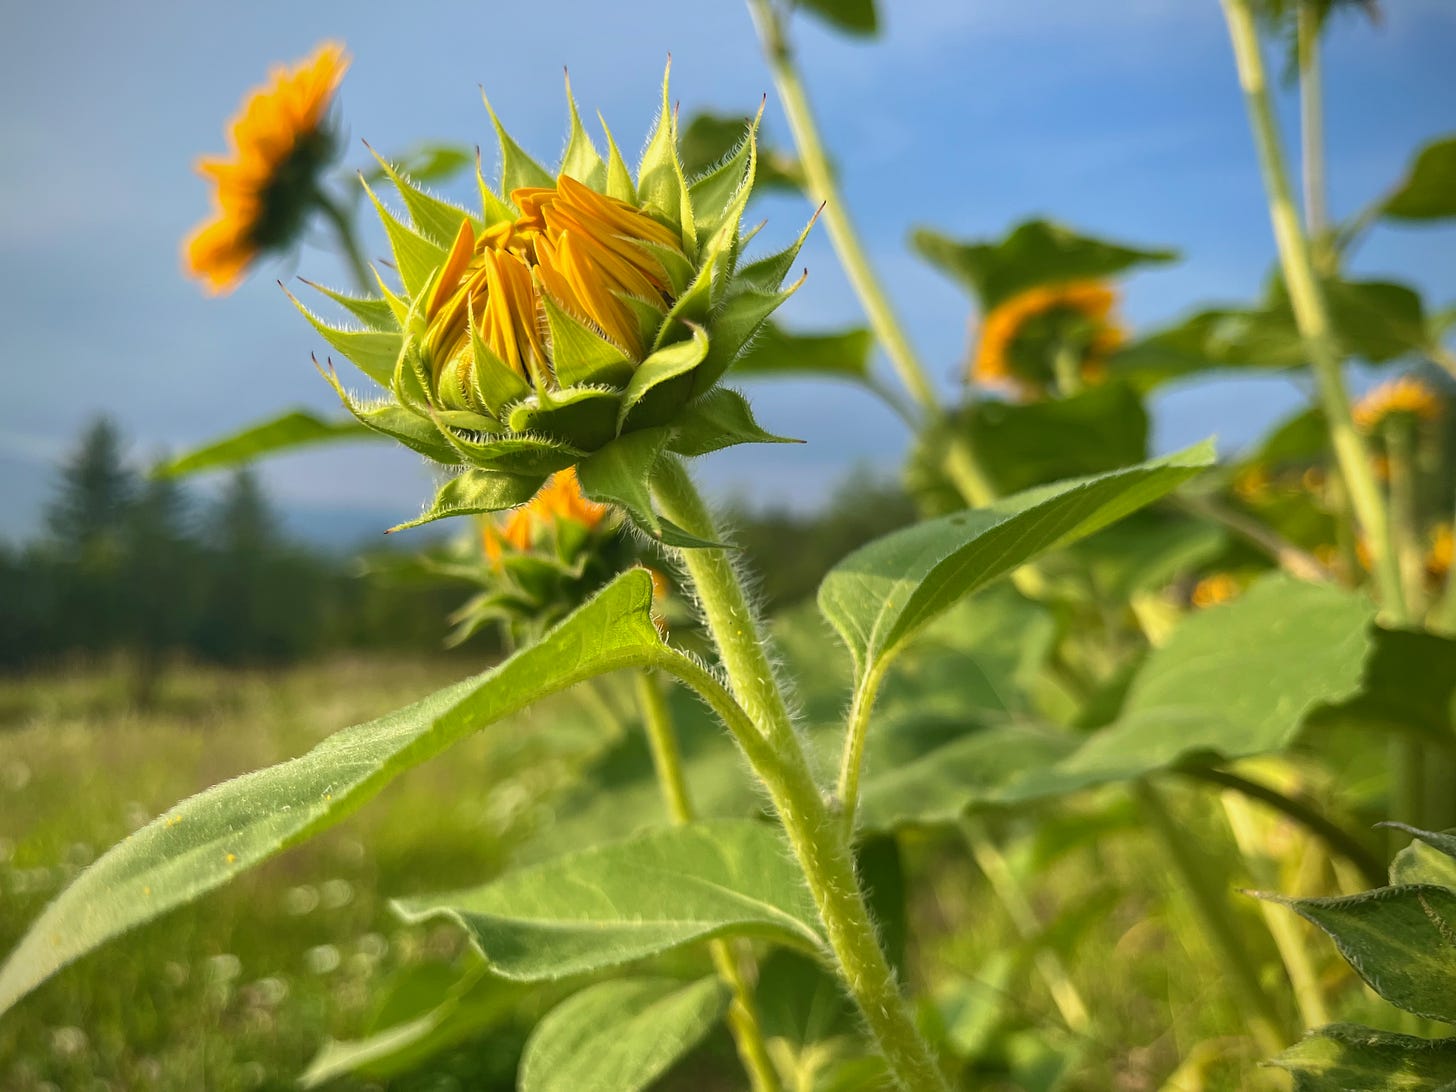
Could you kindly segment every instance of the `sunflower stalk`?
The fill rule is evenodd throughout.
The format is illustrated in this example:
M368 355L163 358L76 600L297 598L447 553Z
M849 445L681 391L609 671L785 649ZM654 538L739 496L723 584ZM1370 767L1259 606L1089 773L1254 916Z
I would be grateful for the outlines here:
M1296 47L1299 76L1301 152L1303 195L1306 228L1315 245L1319 267L1331 273L1338 255L1328 240L1329 226L1326 202L1322 77L1320 55L1320 16L1311 0L1300 0L1296 13Z
M708 952L719 977L732 993L727 1020L741 1061L749 1076L752 1092L782 1092L782 1085L768 1052L753 995L751 982L756 975L752 953L745 944L719 939L708 942ZM683 769L680 750L670 711L660 681L647 671L638 671L635 680L637 698L659 786L671 821L677 826L693 821L695 814Z
M683 550L679 557L690 578L728 678L730 690L760 736L747 754L774 806L822 920L845 987L857 1005L897 1084L908 1090L948 1090L948 1085L928 1045L917 1031L893 971L880 944L839 816L830 809L812 775L766 650L766 641L727 552L719 547ZM675 457L661 462L652 486L664 516L691 534L710 542L723 539L685 468Z
M1223 0L1223 7L1261 167L1272 226L1295 321L1309 356L1336 460L1359 525L1370 545L1376 582L1385 616L1397 626L1409 622L1388 511L1354 422L1330 316L1316 274L1311 248L1296 211L1287 169L1275 121L1260 42L1249 0Z

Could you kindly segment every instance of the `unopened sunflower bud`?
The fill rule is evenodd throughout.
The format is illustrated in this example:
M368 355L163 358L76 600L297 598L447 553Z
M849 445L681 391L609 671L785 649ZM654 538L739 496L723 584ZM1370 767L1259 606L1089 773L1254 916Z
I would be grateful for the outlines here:
M656 462L666 454L695 455L739 443L776 440L757 426L743 397L717 383L769 315L797 287L781 288L804 236L778 254L745 264L740 222L754 178L756 124L735 153L700 178L686 179L677 151L676 125L664 79L661 114L634 181L609 133L606 159L595 150L570 99L571 133L564 161L554 176L528 158L496 121L503 166L500 192L481 181L482 207L477 215L434 198L383 164L411 215L406 225L374 199L391 242L402 291L367 301L326 293L365 323L365 329L341 329L308 315L332 345L390 391L390 402L364 406L337 389L359 419L440 463L459 469L416 524L454 514L496 511L527 502L551 474L576 466L586 496L623 507L637 524L668 543L699 545L653 512L648 485Z

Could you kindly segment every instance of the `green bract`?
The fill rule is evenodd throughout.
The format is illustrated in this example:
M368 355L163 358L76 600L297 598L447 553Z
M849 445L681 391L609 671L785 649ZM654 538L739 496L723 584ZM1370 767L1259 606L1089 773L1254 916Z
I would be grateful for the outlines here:
M389 398L363 402L347 394L331 368L325 373L351 412L365 425L456 471L412 526L450 515L489 512L522 504L555 472L575 465L586 496L622 506L649 533L678 546L697 543L652 511L648 486L655 463L666 453L694 455L739 443L777 440L758 427L743 397L718 382L768 317L798 286L781 287L805 235L771 257L744 263L741 222L756 164L756 119L734 152L698 178L685 177L665 77L661 113L633 180L609 131L605 160L584 130L568 87L571 137L556 176L528 158L496 119L503 169L498 189L480 179L481 210L471 213L428 194L388 164L381 164L409 211L406 224L370 193L391 244L399 292L382 283L379 298L356 298L321 289L359 322L351 327L330 325L299 305L330 345L388 391Z

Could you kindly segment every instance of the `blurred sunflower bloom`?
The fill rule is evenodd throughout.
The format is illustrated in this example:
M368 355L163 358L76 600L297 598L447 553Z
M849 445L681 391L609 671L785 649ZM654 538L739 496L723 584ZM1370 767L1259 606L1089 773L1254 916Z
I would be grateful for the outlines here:
M1354 408L1353 414L1356 426L1366 433L1373 433L1387 420L1403 415L1418 421L1430 421L1439 418L1443 410L1442 402L1437 394L1429 385L1411 376L1402 376L1381 384L1365 395Z
M1219 572L1200 579L1193 588L1190 598L1192 605L1200 610L1231 601L1240 593L1241 587L1238 581L1229 573Z
M327 112L350 61L342 45L327 41L294 67L274 66L268 84L250 93L230 125L231 156L201 158L197 171L214 183L215 217L195 230L184 245L184 267L214 295L233 290L259 254L288 246L299 237L312 210L319 204L318 174L336 158L337 139L327 124Z
M540 535L555 533L563 522L570 522L589 532L597 528L609 512L608 506L587 500L582 493L574 468L568 468L551 477L529 502L513 510L501 520L486 519L482 527L482 544L487 560L493 568L500 568L506 551L525 552L531 550Z
M1102 281L1072 281L1029 288L997 304L984 318L977 348L970 370L970 379L984 384L1009 386L1025 396L1039 396L1065 379L1060 375L1058 357L1070 353L1078 382L1097 382L1105 376L1107 358L1127 339L1113 314L1118 295L1112 286Z

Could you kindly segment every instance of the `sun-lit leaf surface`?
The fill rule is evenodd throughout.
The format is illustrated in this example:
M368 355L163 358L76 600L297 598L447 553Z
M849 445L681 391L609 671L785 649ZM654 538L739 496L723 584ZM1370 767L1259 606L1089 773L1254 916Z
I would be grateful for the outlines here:
M1294 1092L1448 1092L1456 1080L1456 1039L1429 1040L1347 1024L1333 1024L1318 1029L1274 1059L1272 1063L1294 1074Z
M524 1092L636 1092L654 1081L699 1042L720 1019L728 1000L726 991L714 976L689 983L665 978L626 978L590 986L556 1007L538 1024L527 1043L521 1063L518 1087Z
M874 665L899 651L909 638L962 597L1046 551L1089 534L1172 491L1212 461L1212 446L1206 443L1168 457L1095 477L1028 490L982 509L964 511L912 526L884 537L852 553L829 573L819 590L819 606L850 648L861 678Z
M1006 723L968 706L959 727L906 718L903 723L888 719L872 739L861 816L867 830L949 823L969 806L1019 804L1155 773L1189 761L1236 758L1279 750L1290 742L1312 708L1353 692L1370 647L1371 609L1361 598L1345 591L1274 576L1255 585L1236 602L1187 617L1164 646L1150 654L1135 677L1114 721L1088 737L1036 725L1025 717ZM881 748L891 757L876 760Z
M476 889L401 900L395 905L408 921L444 916L462 924L497 974L518 980L543 980L615 966L694 942L724 935L755 934L814 951L822 947L817 914L781 836L768 826L751 821L716 820L655 831L609 845L595 847L514 872Z
M1381 888L1349 896L1322 898L1291 898L1265 894L1261 897L1286 905L1326 932L1349 963L1373 990L1398 1007L1427 1018L1451 1022L1456 1016L1456 917L1456 892L1439 885L1421 884Z
M48 906L0 969L0 1012L8 1008L61 967L129 929L196 898L257 863L341 820L395 777L467 735L545 695L597 674L645 662L661 649L660 638L651 618L652 584L647 572L639 569L625 573L536 644L495 667L382 718L338 732L299 758L224 782L177 805L102 856Z
M1382 214L1389 219L1422 220L1456 216L1456 136L1448 136L1424 145L1400 185L1384 204Z
M1165 645L1151 653L1133 681L1118 718L1053 767L1027 771L994 797L1006 801L1027 800L1140 776L1195 758L1231 759L1278 750L1290 742L1312 708L1350 696L1358 686L1362 666L1370 650L1372 609L1362 597L1331 586L1307 584L1276 574L1259 582L1233 603L1195 613L1183 620Z
M960 243L928 228L917 229L912 236L912 245L926 260L970 289L987 311L1021 291L1035 286L1068 281L1111 277L1142 264L1168 262L1178 257L1173 250L1137 248L1082 235L1062 225L1044 220L1030 220L1018 225L1003 238L993 242Z
M327 420L307 411L296 410L244 428L235 433L175 457L160 468L159 472L173 477L244 465L264 456L325 442L379 439L381 434L368 428L354 418Z

